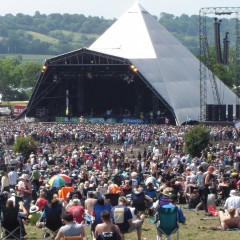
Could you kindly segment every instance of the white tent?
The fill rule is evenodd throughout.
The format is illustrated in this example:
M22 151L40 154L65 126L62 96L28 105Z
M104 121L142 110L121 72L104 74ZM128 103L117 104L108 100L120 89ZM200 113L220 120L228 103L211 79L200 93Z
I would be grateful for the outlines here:
M200 112L200 63L198 59L169 32L150 14L137 2L90 46L89 50L128 59L135 65L140 73L157 93L172 107L178 124L182 124L190 115L191 120L199 120ZM236 100L236 96L223 82L216 78L218 89L221 99L221 104L235 104ZM207 104L215 104L214 99L209 78L207 81Z

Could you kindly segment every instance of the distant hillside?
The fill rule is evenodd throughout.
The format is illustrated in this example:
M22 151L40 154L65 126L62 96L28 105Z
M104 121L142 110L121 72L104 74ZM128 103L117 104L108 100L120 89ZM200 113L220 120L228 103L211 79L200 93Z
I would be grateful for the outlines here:
M16 15L8 14L4 16L0 16L0 54L35 54L56 55L75 50L83 47L87 47L92 43L108 28L113 24L115 20L110 20L102 18L89 16L87 17L82 14L56 14L58 13L47 15L36 12L34 16L25 15L20 13ZM189 16L184 14L179 17L166 13L161 13L157 20L171 32L187 47L195 54L198 54L199 50L199 16L195 15ZM230 32L230 41L234 43L235 19L222 19L222 37L226 31ZM213 18L208 18L208 30L210 43L213 43Z

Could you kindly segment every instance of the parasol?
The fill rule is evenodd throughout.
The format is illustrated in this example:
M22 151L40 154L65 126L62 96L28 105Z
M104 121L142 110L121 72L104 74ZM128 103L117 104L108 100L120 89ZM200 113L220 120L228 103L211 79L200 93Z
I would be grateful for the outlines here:
M65 185L66 183L70 183L71 181L71 177L70 179L67 175L63 174L57 174L59 175L55 175L48 181L50 182L48 182L50 186L55 187L61 187Z

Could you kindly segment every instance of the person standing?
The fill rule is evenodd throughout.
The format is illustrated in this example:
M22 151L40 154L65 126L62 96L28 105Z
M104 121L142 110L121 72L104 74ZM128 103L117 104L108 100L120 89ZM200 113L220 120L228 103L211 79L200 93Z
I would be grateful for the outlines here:
M208 171L204 173L202 177L202 186L199 190L200 197L202 205L206 215L210 215L211 213L208 212L208 208L207 204L208 194L210 194L210 189L208 188L215 187L215 177L213 173L214 172L214 168L213 166L209 166L207 170Z
M15 167L12 167L10 172L8 174L9 181L10 187L11 188L15 189L15 187L17 184L18 175L14 168Z
M10 188L9 178L8 177L7 173L3 171L2 173L1 171L1 192L5 191L9 192Z
M32 188L31 184L29 180L29 176L27 174L24 174L20 177L20 181L18 183L18 189L20 192L20 194L23 198L23 203L25 208L26 208L28 212L30 208L30 204L32 199Z
M32 187L32 196L33 200L35 200L36 202L37 198L37 192L39 191L40 183L39 184L40 173L38 169L38 165L36 164L32 167L32 171L33 170L30 178L29 181L31 181Z

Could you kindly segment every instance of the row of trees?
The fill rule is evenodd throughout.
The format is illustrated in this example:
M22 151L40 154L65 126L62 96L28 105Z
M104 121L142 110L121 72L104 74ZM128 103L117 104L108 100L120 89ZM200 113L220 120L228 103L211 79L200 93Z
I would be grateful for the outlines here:
M22 57L20 56L14 58L5 58L7 57L0 58L0 92L3 96L3 100L29 100L32 90L36 83L40 73L41 69L41 64L36 62L29 62L23 61ZM235 56L236 55L234 49L230 53L230 61L228 65L219 64L215 60L213 62L212 71L228 86L234 91L238 91L239 89L233 86L238 86L236 73L238 66L236 63ZM211 49L212 53L213 59L214 60L214 49ZM200 60L205 61L207 65L209 63L204 59Z
M4 16L0 16L0 53L6 53L37 54L47 54L52 55L74 50L78 48L89 46L95 40L98 35L103 33L113 22L115 20L108 20L101 17L84 16L83 14L60 14L56 13L48 15L44 14L41 14L37 11L34 16L25 15L21 13L16 15L8 14ZM76 36L76 33L81 34Z
M21 57L16 58L0 58L0 92L3 96L3 101L25 100L29 100L32 93L32 90L36 83L41 69L41 64L33 62L23 62Z
M25 15L21 13L16 15L8 14L4 16L0 16L0 53L29 54L44 54L55 55L74 50L83 47L88 47L100 35L113 24L116 19L106 19L102 17L85 16L82 14L61 14L57 13L46 15L36 11L34 16ZM198 54L199 50L199 15L194 15L190 16L183 14L180 16L174 16L173 14L161 13L159 17L155 16L156 19L171 32L186 46L195 54ZM236 19L222 19L221 28L223 36L226 31L230 33L230 41L235 42L234 36L236 23ZM213 43L213 27L214 19L209 17L207 20L207 28L208 30L210 43Z
M87 44L93 42L95 38L111 25L115 20L107 20L103 18L95 17L86 17L82 14L62 14L53 14L47 15L36 12L34 16L30 16L22 14L13 15L9 14L0 17L0 53L12 52L16 53L43 54L58 54L63 53L83 47ZM23 62L21 57L16 58L4 58L0 59L0 93L2 93L5 99L17 100L28 100L31 93L31 89L37 81L40 70L40 65L36 63L31 63ZM192 51L198 53L199 40L198 39L198 30L199 16L195 15L189 16L184 14L176 18L173 14L161 13L159 18L154 17L170 31ZM236 63L236 52L232 43L230 52L229 63L227 66L219 64L215 61L215 52L212 46L211 51L213 65L211 70L227 85L233 89L234 85L238 86L236 79L236 72L239 67ZM235 19L222 19L222 35L225 31L234 32L236 24ZM209 30L208 34L210 45L213 43L213 28L214 18L207 18L207 26ZM52 40L48 42L44 40L36 39L37 33L45 34ZM231 42L234 42L233 35L229 34ZM78 45L78 35L82 39ZM200 59L207 64L206 59ZM92 35L81 35L83 33ZM24 92L23 89L29 89Z

